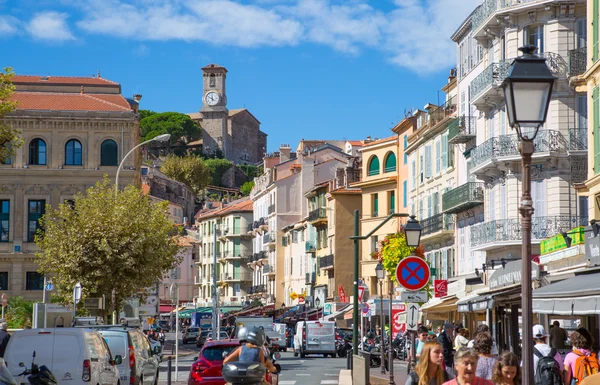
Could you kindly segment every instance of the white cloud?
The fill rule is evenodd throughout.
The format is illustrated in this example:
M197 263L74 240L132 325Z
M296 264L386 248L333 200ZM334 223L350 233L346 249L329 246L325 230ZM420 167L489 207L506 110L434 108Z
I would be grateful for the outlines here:
M17 33L18 29L17 27L19 23L17 19L11 16L5 15L0 15L0 37L4 36L4 37L12 35L16 33Z
M35 38L42 40L62 41L69 40L74 40L74 37L70 31L66 21L68 14L50 11L35 14L33 18L29 22L26 27L26 30Z

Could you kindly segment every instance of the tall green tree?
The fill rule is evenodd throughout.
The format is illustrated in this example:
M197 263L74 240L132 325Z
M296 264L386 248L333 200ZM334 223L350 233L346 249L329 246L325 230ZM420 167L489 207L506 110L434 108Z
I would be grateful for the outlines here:
M4 116L16 109L17 103L11 99L16 87L12 84L11 80L14 73L11 67L7 67L2 71L0 71L0 163L5 162L15 155L17 149L22 145L23 141L20 135L22 133L9 125L3 122Z
M207 167L209 168L212 181L211 180L211 184L215 186L220 186L223 174L233 166L233 163L225 159L211 158L204 161Z
M251 195L250 194L251 191L254 186L254 181L247 181L249 182L245 182L240 188L240 193L245 196Z
M55 209L48 206L41 222L44 231L39 231L34 241L42 251L35 254L42 273L50 275L59 290L58 294L68 299L75 283L81 282L85 296L110 298L114 290L115 301L110 305L117 309L124 298L131 296L161 280L169 270L177 266L181 260L177 238L170 235L172 225L167 216L167 202L153 203L133 185L115 193L115 187L106 178L82 194L76 194L73 205L61 204Z
M139 111L140 117L140 121L147 117L151 116L152 115L157 114L157 112L150 110L140 109Z
M182 145L201 138L201 128L198 123L194 121L186 114L175 112L165 112L163 113L144 113L145 117L140 121L140 126L142 138L145 141L162 134L171 134L170 144L174 145Z
M190 155L183 157L179 157L171 155L165 159L160 168L161 171L168 177L185 184L198 194L207 186L211 179L210 171L200 156L194 155Z

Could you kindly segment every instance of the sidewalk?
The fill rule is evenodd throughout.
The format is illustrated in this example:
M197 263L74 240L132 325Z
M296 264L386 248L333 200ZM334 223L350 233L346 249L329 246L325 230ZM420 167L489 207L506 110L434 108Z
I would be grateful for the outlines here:
M169 357L175 360L174 345L173 341L167 340L163 348L163 361L167 361ZM180 344L178 348L178 356L181 357L193 355L198 354L198 351L191 349Z
M394 384L401 385L405 384L408 376L406 369L407 362L403 361L394 361ZM386 374L382 374L380 367L370 368L370 385L389 385L389 372L386 370ZM340 377L339 375L338 385L353 385L351 370L344 370L346 369L340 371Z

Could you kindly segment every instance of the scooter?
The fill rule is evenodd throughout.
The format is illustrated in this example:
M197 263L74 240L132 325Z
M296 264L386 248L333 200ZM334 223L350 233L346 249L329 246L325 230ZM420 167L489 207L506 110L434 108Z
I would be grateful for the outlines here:
M38 366L35 362L36 352L34 351L30 370L22 363L19 363L19 367L25 368L23 372L17 375L19 382L15 381L9 373L3 360L1 361L2 367L0 370L0 381L7 384L34 385L57 385L58 383L56 379L49 369L44 365ZM24 382L24 378L25 376L28 382Z

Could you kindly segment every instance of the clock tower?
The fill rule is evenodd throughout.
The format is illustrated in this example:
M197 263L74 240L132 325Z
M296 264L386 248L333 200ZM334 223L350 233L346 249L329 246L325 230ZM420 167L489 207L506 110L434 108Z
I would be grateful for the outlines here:
M226 94L226 80L227 68L215 64L210 64L202 68L203 76L203 92L202 107L200 111L202 113L203 145L203 153L211 155L220 150L227 159L230 154L231 150L231 138L228 132L228 119L229 113L226 105L227 101Z

